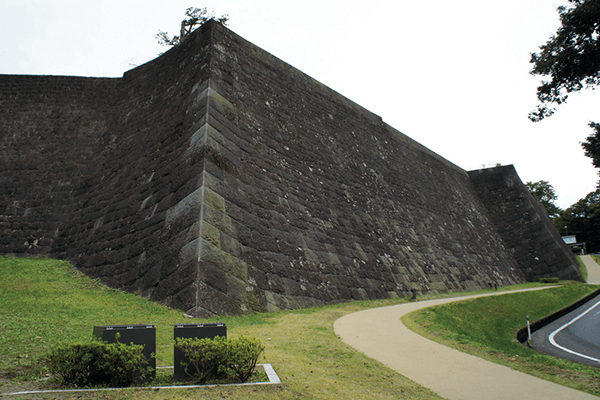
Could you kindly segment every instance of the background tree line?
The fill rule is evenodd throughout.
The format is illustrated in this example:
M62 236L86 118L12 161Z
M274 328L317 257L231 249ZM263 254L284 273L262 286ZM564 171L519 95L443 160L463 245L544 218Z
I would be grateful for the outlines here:
M586 243L586 252L591 253L600 252L600 189L590 193L588 195L569 207L565 210L560 209L554 202L557 198L552 185L545 181L540 181L536 182L525 182L531 193L535 196L546 209L553 223L562 236L576 235L578 243Z
M568 0L568 5L557 8L561 24L556 33L541 47L539 53L532 53L530 63L534 64L530 73L544 78L537 89L537 97L540 103L535 111L529 113L529 117L534 123L554 114L557 106L566 102L570 93L577 92L585 88L594 88L600 84L600 0ZM527 182L530 191L546 208L556 227L562 235L576 235L578 243L585 242L588 253L600 252L600 187L565 210L561 210L554 203L556 196L551 185L545 181ZM600 123L588 122L592 132L582 144L585 156L590 157L595 167L600 169Z

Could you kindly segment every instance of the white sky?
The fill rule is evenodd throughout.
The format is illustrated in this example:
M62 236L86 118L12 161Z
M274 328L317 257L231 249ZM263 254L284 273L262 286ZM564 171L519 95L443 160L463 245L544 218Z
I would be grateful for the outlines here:
M556 190L559 207L566 208L595 189L599 176L579 144L592 132L587 121L600 122L599 91L587 91L572 95L568 104L559 108L557 114L539 123L531 123L526 116L535 108L538 79L529 75L529 58L556 30L559 24L556 8L567 0L513 0L493 1L471 0L343 0L205 0L195 4L190 0L0 0L0 74L73 75L79 76L120 77L125 71L152 59L165 50L156 43L155 36L159 29L176 35L187 6L207 7L218 15L229 14L229 29L380 116L388 124L466 170L501 164L514 164L523 182L548 180Z

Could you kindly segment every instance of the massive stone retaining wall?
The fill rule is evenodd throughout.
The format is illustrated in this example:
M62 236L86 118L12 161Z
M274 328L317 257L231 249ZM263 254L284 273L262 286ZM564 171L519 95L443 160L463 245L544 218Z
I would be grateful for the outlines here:
M509 249L527 280L534 281L540 278L553 277L558 277L562 279L581 279L576 258L565 243L547 215L547 211L541 204L528 190L522 182L512 165L483 170L470 171L469 174L479 197L486 208L489 216L505 244Z
M483 288L492 283L504 285L553 274L580 279L567 255L556 262L532 265L520 255L532 253L512 238L511 225L502 226L488 197L478 195L486 185L483 172L474 186L471 175L390 127L378 117L212 21L159 58L126 73L122 79L55 77L0 76L0 253L19 254L43 253L72 260L80 270L114 287L136 292L199 316L302 307L356 299L369 299L408 295L411 290L441 292ZM514 197L503 198L503 208L514 222L523 217ZM555 255L565 251L556 238L546 238L542 249ZM540 240L534 225L520 237L533 242ZM539 207L532 210L541 220L548 219Z

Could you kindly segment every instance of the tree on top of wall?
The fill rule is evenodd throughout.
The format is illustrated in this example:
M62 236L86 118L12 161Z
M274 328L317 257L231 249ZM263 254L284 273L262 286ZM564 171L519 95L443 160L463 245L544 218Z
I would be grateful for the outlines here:
M229 19L228 15L223 15L219 18L215 18L214 11L208 14L207 7L202 8L190 7L186 9L185 14L186 18L181 22L180 35L176 35L171 38L167 32L159 31L156 38L161 46L176 46L183 42L187 36L197 28L206 22L211 19L216 19L214 20L226 26Z

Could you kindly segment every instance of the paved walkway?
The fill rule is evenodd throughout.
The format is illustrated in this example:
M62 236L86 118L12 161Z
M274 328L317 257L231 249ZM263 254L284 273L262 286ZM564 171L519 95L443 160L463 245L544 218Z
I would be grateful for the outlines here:
M581 256L581 259L585 265L588 271L588 276L587 283L594 284L600 284L600 266L593 260L591 256L587 255L583 255L585 256Z
M444 303L483 296L479 295L457 298L433 300L405 304L361 311L347 315L335 321L334 326L335 332L345 342L368 356L381 362L403 375L449 399L475 400L514 399L538 399L542 400L557 399L573 400L586 399L599 399L594 396L555 384L467 354L429 340L411 331L401 323L400 317L414 310Z

